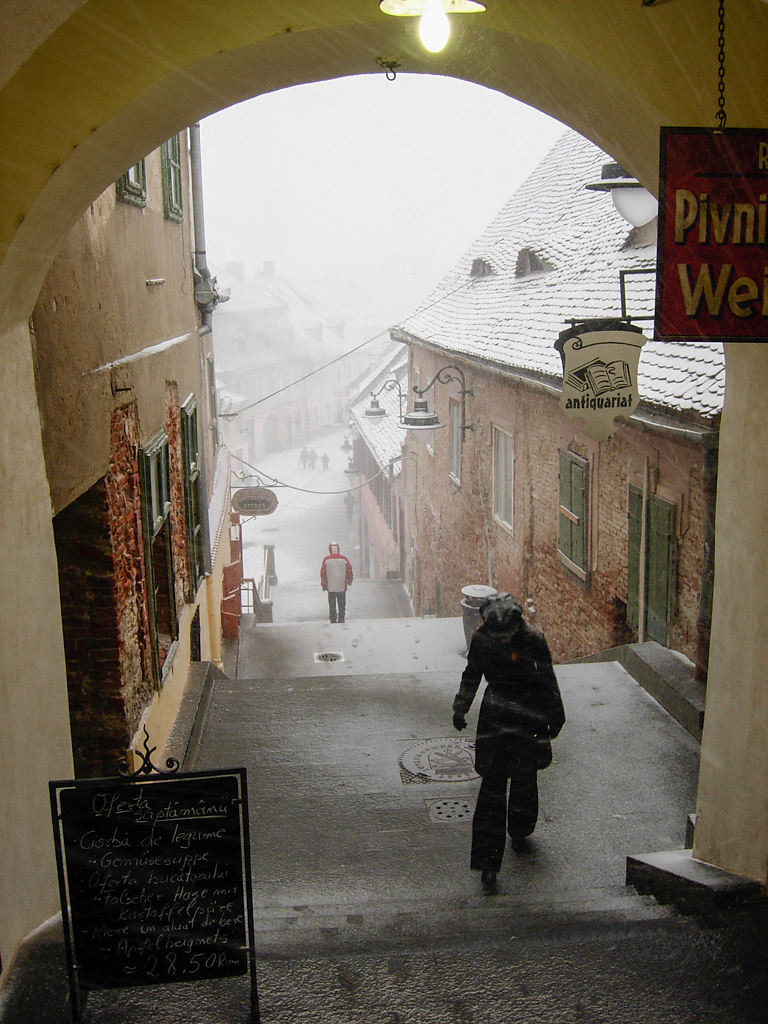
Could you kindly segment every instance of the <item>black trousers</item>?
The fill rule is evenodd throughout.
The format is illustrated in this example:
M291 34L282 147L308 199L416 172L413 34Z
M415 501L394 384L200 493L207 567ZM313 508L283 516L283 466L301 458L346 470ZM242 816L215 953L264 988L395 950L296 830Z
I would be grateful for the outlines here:
M329 615L331 623L339 622L341 623L345 622L346 596L346 592L334 592L328 591Z
M486 777L482 779L473 820L471 856L471 869L489 868L498 872L501 865L506 841L506 832L513 839L523 838L533 833L538 817L537 769L517 768L511 777Z

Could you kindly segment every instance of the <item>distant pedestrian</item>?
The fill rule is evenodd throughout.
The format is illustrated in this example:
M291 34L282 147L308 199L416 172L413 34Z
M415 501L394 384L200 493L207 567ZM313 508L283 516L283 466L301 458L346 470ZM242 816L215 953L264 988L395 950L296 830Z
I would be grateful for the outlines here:
M309 469L314 470L316 465L317 459L317 453L313 448L309 453L308 459L309 463Z
M321 461L323 466L323 470L326 471L328 470L329 462L330 461L327 452L323 452L321 457Z
M353 516L355 500L351 492L347 492L344 498L344 503L346 507L347 515L347 521L351 522Z
M303 447L300 453L300 461L303 468L306 469L309 457L309 453L305 446Z
M481 881L488 892L496 892L496 876L501 866L507 831L514 851L522 853L538 819L537 772L547 767L553 758L550 740L558 735L565 722L563 705L545 636L525 621L520 602L505 592L486 599L479 609L482 621L472 637L460 686L453 703L453 725L458 731L467 727L465 718L484 675L487 683L479 712L475 752L475 769L482 779L473 820L470 869L482 871Z
M346 591L353 581L353 571L349 560L341 553L338 542L331 542L328 549L329 553L325 556L321 565L320 576L322 589L328 593L329 619L331 623L344 623L346 611Z

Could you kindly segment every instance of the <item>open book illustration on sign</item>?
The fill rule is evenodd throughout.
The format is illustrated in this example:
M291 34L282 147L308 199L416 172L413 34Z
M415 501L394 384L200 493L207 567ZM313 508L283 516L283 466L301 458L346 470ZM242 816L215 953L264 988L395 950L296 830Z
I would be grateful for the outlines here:
M572 371L567 378L567 383L576 390L583 392L591 389L594 395L597 396L609 391L614 391L630 387L632 383L630 369L627 362L620 360L607 363L600 359L596 359Z

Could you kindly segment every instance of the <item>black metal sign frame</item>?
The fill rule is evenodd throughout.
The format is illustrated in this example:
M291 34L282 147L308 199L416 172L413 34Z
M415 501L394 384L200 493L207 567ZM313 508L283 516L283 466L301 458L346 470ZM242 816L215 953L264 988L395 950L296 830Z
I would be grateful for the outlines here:
M186 773L178 773L178 762L168 760L169 771L161 771L152 766L148 746L138 771L115 778L51 781L49 787L73 1019L76 1024L83 1020L86 990L181 982L251 973L251 1021L260 1022L256 974L246 774L244 768Z

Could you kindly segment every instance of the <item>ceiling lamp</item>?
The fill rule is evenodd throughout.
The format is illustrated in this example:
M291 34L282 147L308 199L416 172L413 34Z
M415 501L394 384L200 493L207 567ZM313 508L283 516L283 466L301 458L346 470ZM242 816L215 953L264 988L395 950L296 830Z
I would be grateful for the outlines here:
M485 4L476 0L381 0L379 7L383 13L395 16L411 17L420 16L419 34L423 44L428 51L435 53L440 52L446 44L450 33L448 14L479 13L485 11Z
M647 224L657 216L658 203L655 197L643 187L637 179L632 177L616 162L603 164L600 181L584 186L588 190L610 192L615 208L622 218L634 227L640 227Z

